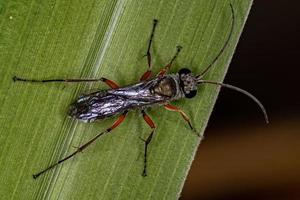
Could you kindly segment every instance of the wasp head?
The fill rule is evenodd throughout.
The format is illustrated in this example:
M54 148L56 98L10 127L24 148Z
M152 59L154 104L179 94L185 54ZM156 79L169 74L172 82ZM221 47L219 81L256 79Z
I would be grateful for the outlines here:
M190 98L194 97L197 93L197 79L192 75L190 70L186 68L181 68L178 73L180 82L180 86L186 98Z

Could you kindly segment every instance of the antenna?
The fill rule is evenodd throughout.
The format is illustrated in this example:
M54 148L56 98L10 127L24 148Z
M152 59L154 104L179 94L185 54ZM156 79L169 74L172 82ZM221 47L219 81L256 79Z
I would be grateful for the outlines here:
M205 68L203 72L201 72L198 76L197 74L197 78L199 77L203 77L208 71L215 63L219 58L222 54L228 45L232 35L234 27L235 21L235 16L233 7L231 3L230 4L232 20L230 32L226 41L221 49L217 55L209 65Z
M205 80L201 80L197 79L197 83L199 84L203 83L210 84L219 85L219 86L227 88L238 92L243 94L247 96L255 102L260 108L263 113L265 120L266 123L269 123L269 119L266 110L263 105L255 96L244 90L238 87L231 85L218 82L211 81Z

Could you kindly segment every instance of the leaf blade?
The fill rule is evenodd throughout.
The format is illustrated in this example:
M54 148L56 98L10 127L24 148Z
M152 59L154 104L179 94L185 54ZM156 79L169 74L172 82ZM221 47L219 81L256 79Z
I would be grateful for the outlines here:
M153 52L153 68L155 72L168 61L174 52L177 43L185 47L172 69L175 73L183 63L190 66L192 70L199 72L200 67L207 65L219 49L227 35L230 13L226 1L193 1L189 2L171 1L144 2L132 1L89 1L83 9L81 2L72 3L61 1L56 1L39 5L34 1L29 5L18 5L15 11L22 12L25 17L16 22L19 35L9 39L1 47L9 52L1 58L1 66L8 65L6 69L2 68L0 72L3 76L0 98L4 103L0 111L1 129L1 140L5 145L0 147L2 151L0 173L1 180L10 183L4 189L6 197L15 198L26 197L30 199L72 199L174 199L178 197L199 140L193 136L178 115L165 112L161 109L152 110L148 112L157 124L158 129L150 147L149 164L149 175L145 181L140 175L142 168L142 157L143 145L137 137L141 136L146 137L149 131L147 126L140 120L136 119L137 114L131 113L125 123L112 134L104 137L82 155L48 173L36 182L31 179L32 173L66 155L75 146L86 141L99 131L109 126L111 119L92 125L80 124L65 117L65 112L68 105L77 94L100 86L84 84L66 87L59 84L45 85L15 84L9 79L14 74L38 78L78 76L83 77L94 77L105 76L116 81L122 86L136 81L146 68L146 61L142 57L145 51L153 18L159 18L159 24L155 37ZM218 89L210 86L205 86L198 92L203 94L188 102L174 102L187 112L196 126L203 132L217 95ZM213 80L223 80L231 55L234 48L233 43L206 77ZM234 37L236 43L247 13L252 1L235 1L234 6L238 19ZM13 32L7 19L12 10L8 2L3 16L6 20L1 32ZM12 173L9 169L13 169L17 173ZM20 41L14 46L15 41Z

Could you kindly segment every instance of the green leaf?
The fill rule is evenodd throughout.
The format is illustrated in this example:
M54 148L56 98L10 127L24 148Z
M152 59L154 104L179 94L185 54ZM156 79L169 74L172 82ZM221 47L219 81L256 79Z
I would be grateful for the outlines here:
M113 80L122 86L135 83L147 68L145 55L154 17L159 20L153 43L152 55L153 70L156 74L170 59L174 54L176 45L182 45L183 49L170 71L176 73L181 67L187 67L198 74L214 59L228 36L231 22L230 1L216 0L192 0L184 1L168 0L138 1L129 0L67 1L63 0L33 1L8 0L0 2L0 77L0 145L0 189L1 199L161 199L175 199L179 198L182 187L200 140L189 128L179 115L165 110L158 105L147 111L158 127L149 148L148 177L142 178L144 144L138 137L146 138L150 130L138 111L130 112L123 123L110 134L106 135L79 155L34 180L32 175L74 151L73 147L82 144L111 125L115 118L105 120L90 124L81 123L67 117L68 106L79 94L107 88L102 84L69 84L57 83L39 84L16 82L11 81L14 75L28 78L45 79L54 78L105 77ZM216 86L208 85L199 87L198 97L173 102L185 111L198 131L203 133L219 90ZM236 18L234 33L228 47L204 79L222 81L233 53L252 2L243 0L232 0Z

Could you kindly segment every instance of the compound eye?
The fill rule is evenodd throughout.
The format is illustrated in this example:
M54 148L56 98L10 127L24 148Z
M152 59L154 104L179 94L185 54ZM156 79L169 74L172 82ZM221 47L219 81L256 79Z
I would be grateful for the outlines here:
M196 96L197 92L197 90L192 90L188 93L186 93L184 94L186 98L192 98Z
M181 68L183 69L180 69L178 73L180 74L178 75L185 74L189 74L192 72L190 70L186 68Z

